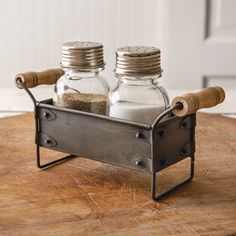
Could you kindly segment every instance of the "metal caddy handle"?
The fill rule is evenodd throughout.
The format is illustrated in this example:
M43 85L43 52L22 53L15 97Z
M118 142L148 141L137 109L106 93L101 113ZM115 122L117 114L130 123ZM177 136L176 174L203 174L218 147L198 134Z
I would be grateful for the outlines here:
M178 97L174 98L172 102L172 106L157 117L152 126L153 127L159 123L166 115L172 113L176 116L183 117L195 113L202 108L208 108L213 107L223 102L225 98L225 94L224 90L220 87L216 86L217 87L211 87L203 89L196 93L188 93ZM151 181L152 197L155 200L159 200L192 180L194 176L194 153L191 157L190 170L190 177L185 180L159 195L156 195L156 173L158 172L153 172Z
M37 139L37 133L40 133L38 121L36 118L38 117L38 106L40 102L36 100L36 99L29 89L29 88L33 88L38 86L41 85L51 85L55 84L60 77L64 74L63 70L59 68L55 69L50 69L40 72L29 72L17 74L15 78L15 82L16 86L20 89L24 89L27 93L33 102L34 106L35 120L35 125L36 135L35 140L38 140ZM77 156L74 155L68 155L64 157L60 158L44 164L41 164L40 157L40 147L36 141L36 148L37 164L38 168L43 169L48 168L65 161L73 158ZM46 138L45 142L50 142ZM44 115L47 116L46 112Z
M149 126L153 137L155 129L159 125L162 119L169 114L173 114L179 117L184 117L196 113L199 109L212 107L224 101L225 95L224 90L219 87L209 87L211 88L206 88L196 93L189 93L182 96L176 97L172 102L171 107L166 110L156 118L156 120ZM48 168L62 162L77 157L74 155L69 155L53 161L49 162L45 164L41 164L40 159L40 146L37 141L37 134L40 133L40 129L37 117L39 116L38 111L40 101L37 101L29 89L44 84L50 85L55 84L60 77L64 74L64 71L59 68L55 69L51 69L40 72L29 72L23 73L16 75L15 80L16 85L19 89L23 89L28 93L34 104L35 116L36 142L37 166L42 169ZM151 180L151 184L152 196L153 200L160 200L168 194L174 191L183 185L191 181L194 175L194 152L190 157L191 159L190 174L189 178L180 183L161 194L157 195L156 185L157 185L156 175L157 171L152 171ZM151 158L154 158L153 154L153 150L154 146L152 142ZM135 124L135 122L128 121L124 121L124 123L129 124ZM110 118L114 121L116 119ZM148 125L140 124L146 126ZM46 115L46 113L42 115Z

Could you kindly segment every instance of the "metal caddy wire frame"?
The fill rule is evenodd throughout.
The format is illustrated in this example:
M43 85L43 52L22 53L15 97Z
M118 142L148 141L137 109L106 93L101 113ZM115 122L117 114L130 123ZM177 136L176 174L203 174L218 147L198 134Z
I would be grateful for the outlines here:
M168 109L158 116L154 122L150 125L85 112L53 106L51 98L43 101L37 101L31 92L20 78L17 81L27 93L30 97L34 104L35 122L35 135L37 166L41 169L45 169L73 158L79 156L99 161L110 164L128 168L147 173L151 175L151 193L152 199L157 201L181 187L192 180L194 175L195 132L196 120L196 113L179 118L173 115L172 111L183 108L181 102ZM157 173L162 170L186 158L190 158L190 173L187 179L164 192L157 194ZM69 155L47 163L41 164L40 148L47 148L68 153Z

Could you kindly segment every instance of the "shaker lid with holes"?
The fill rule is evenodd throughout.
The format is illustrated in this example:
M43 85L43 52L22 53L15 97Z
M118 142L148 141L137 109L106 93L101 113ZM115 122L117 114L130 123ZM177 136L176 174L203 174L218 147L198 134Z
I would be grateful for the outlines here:
M103 45L100 43L95 42L79 41L71 41L73 42L68 42L63 44L62 47L62 53L61 66L65 68L71 68L84 70L88 70L102 68L105 66L103 54Z
M122 47L116 50L116 67L114 71L117 75L138 76L158 75L162 72L160 60L160 49L156 48L157 47L137 46L125 46L127 47Z

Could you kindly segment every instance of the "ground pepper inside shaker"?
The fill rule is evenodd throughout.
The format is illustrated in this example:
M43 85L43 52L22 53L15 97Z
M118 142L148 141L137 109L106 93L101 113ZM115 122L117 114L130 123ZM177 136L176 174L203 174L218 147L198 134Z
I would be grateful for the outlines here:
M57 100L57 102L58 106L62 106L62 107L74 109L79 110L86 112L90 112L98 114L105 115L106 111L106 103L107 99L105 95L99 94L91 94L71 93L66 93L61 97Z

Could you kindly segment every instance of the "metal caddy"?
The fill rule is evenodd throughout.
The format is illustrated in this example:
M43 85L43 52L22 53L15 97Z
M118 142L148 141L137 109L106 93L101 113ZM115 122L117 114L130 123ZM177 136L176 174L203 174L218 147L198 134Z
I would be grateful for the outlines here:
M28 94L34 103L35 121L35 138L36 148L37 166L42 169L47 168L78 156L82 157L147 173L151 175L151 191L152 199L158 201L170 193L187 183L191 181L194 175L195 132L196 120L196 113L191 114L181 117L175 116L172 112L183 109L183 104L179 102L162 113L156 119L151 125L133 122L101 115L95 114L59 107L52 105L52 99L37 101L29 89L26 82L21 77L17 76L16 79L17 86L24 89ZM162 170L186 158L190 158L189 177L185 180L166 191L157 195L157 173ZM40 148L46 148L67 153L69 155L42 165L41 161ZM32 87L42 84L37 77L38 81Z

